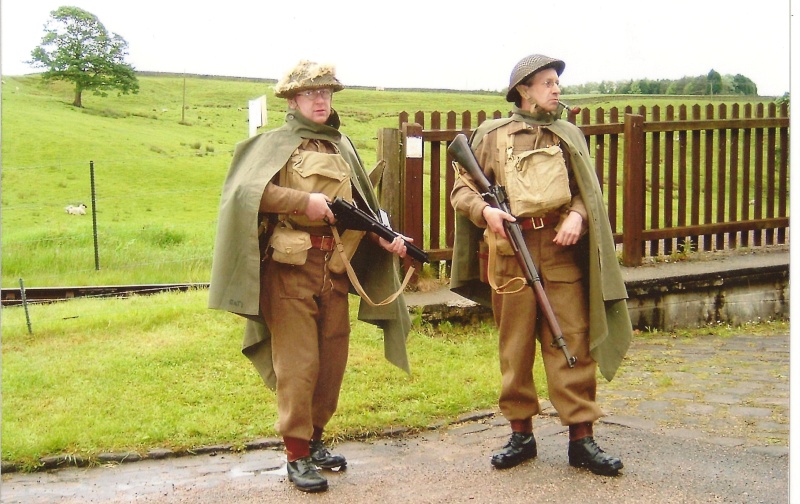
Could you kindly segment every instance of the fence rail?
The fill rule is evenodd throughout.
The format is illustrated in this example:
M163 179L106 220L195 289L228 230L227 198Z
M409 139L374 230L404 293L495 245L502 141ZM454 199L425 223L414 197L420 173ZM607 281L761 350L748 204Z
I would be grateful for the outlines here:
M584 108L579 114L569 113L567 119L581 129L594 160L594 167L605 198L615 242L621 246L623 265L640 266L645 257L700 250L706 251L785 244L789 225L789 124L788 105L722 105L666 107L663 111L659 106L605 110ZM399 114L399 128L379 131L378 157L387 160L381 196L396 225L425 249L433 261L451 261L454 235L454 214L448 198L455 179L447 147L457 133L469 134L486 119L503 117L503 112L450 112Z

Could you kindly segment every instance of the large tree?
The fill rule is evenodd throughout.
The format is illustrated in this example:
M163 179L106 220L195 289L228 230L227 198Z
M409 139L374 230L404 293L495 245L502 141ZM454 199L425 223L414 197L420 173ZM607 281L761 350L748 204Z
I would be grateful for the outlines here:
M95 15L76 7L60 7L50 13L51 17L44 26L45 32L40 45L33 50L31 64L46 69L42 74L44 80L63 80L75 83L74 106L82 108L82 92L90 89L95 95L106 96L109 89L116 89L121 94L138 93L139 85L132 66L123 61L128 54L128 44L122 37L115 33L110 34Z

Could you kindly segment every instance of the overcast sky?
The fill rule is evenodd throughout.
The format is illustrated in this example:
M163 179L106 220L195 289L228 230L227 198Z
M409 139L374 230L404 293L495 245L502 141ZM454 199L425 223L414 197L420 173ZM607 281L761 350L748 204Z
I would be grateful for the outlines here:
M327 1L228 0L223 2L76 0L0 0L3 75L19 75L37 71L24 63L40 42L51 11L63 5L75 5L97 16L109 32L117 33L129 43L129 61L137 70L266 78L279 78L301 58L334 64L343 84L371 86L503 90L515 63L528 54L541 53L565 60L566 68L561 80L564 85L646 78L670 79L707 74L712 68L721 74L742 74L755 81L760 95L780 95L790 90L790 0L759 0L755 2L732 2L728 0L670 0L655 2L640 0L576 0L512 2L409 0L393 3L349 0Z

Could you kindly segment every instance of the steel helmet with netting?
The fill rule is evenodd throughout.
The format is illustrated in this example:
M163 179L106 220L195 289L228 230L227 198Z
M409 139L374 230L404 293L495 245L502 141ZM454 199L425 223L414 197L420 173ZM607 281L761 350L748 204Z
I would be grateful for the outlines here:
M335 77L335 67L331 65L326 65L313 62L306 60L302 60L276 84L274 89L275 95L280 98L291 98L299 92L306 90L325 88L329 88L334 92L344 89L344 85Z
M517 63L511 73L506 98L508 102L518 103L521 98L516 88L520 84L524 82L528 77L536 72L546 68L551 68L555 69L559 77L564 70L566 64L561 60L538 54L532 54L524 58Z

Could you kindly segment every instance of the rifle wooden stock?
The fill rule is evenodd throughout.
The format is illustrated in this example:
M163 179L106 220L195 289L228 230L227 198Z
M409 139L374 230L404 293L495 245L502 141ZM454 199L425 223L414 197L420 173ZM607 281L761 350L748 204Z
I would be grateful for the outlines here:
M537 303L546 319L553 335L555 344L562 350L569 366L573 368L577 359L569 352L560 327L544 290L533 260L528 250L518 222L503 221L504 228L517 260L521 267L527 283L533 289ZM453 157L469 174L477 186L483 199L493 207L511 214L511 210L504 187L490 183L480 166L464 134L458 134L449 146L448 151Z
M389 227L376 220L373 216L346 201L339 197L333 201L328 203L338 223L342 225L344 228L357 230L371 232L390 242L400 235ZM408 241L404 240L407 250L407 254L414 259L424 263L429 262L428 254L423 250Z

